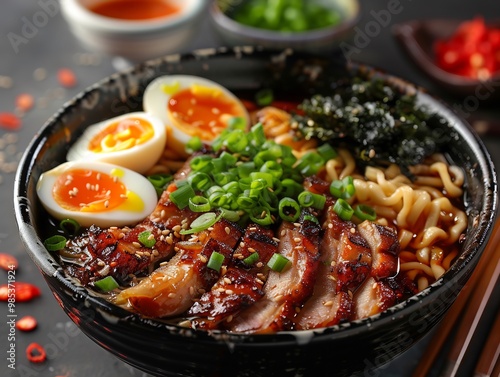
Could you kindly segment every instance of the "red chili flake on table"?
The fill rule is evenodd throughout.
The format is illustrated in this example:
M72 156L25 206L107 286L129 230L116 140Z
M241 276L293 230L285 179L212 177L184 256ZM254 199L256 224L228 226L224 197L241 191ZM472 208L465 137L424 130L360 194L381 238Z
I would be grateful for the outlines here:
M16 108L24 112L28 111L32 109L34 104L34 98L31 94L27 93L21 93L23 94L19 94L16 98Z
M57 73L57 77L59 82L61 86L68 88L74 87L76 85L77 81L75 73L70 69L68 68L61 68Z
M45 350L40 344L33 342L28 345L26 349L26 355L29 361L33 363L41 363L45 361L46 359L46 354Z
M8 301L9 298L15 298L15 302L24 302L29 301L39 296L40 296L41 292L39 288L31 283L21 282L14 282L0 285L0 301Z
M16 270L18 267L18 260L12 255L5 253L0 253L0 268L1 268L7 271Z
M442 69L455 74L475 79L485 80L500 71L500 29L487 26L482 17L476 17L475 19L461 23L453 35L449 38L436 41L434 48L436 63Z
M29 315L25 316L16 321L16 328L22 331L27 331L25 332L33 331L37 326L37 321L35 317Z
M11 130L15 130L19 129L21 125L21 121L18 116L10 112L0 112L0 127Z

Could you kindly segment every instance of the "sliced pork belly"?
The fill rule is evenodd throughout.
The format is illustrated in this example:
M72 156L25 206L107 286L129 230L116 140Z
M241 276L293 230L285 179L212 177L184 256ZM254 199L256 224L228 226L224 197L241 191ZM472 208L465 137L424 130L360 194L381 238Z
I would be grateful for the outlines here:
M368 243L372 254L372 263L371 276L379 280L385 278L397 276L399 266L398 255L400 247L396 231L389 227L383 226L369 221L365 221L358 225L358 227L360 233Z
M365 280L370 274L372 262L372 257L370 249L365 239L359 233L353 223L353 227L348 230L344 230L341 235L338 245L337 259L334 268L337 280L337 292L355 291Z
M257 301L263 296L263 286L266 282L269 270L267 263L271 257L278 249L278 243L273 237L272 230L251 223L246 231L228 266L227 270L212 287L212 289L201 296L188 311L188 316L195 316L191 321L193 327L207 329L215 329L222 320L230 321L233 315ZM244 263L245 259L254 253L258 256L258 260L251 265Z
M361 235L353 222L340 219L331 206L327 211L324 227L325 231L322 250L326 248L330 245L338 250L332 255L332 262L333 268L332 272L333 278L336 282L336 292L344 292L353 291L357 289L369 275L372 263L371 251L368 243Z
M231 227L229 222L223 220L215 224L207 237L202 240L192 241L180 241L175 245L176 253L170 260L158 268L136 285L122 291L116 298L116 304L123 304L127 303L138 312L149 317L161 317L174 316L184 312L192 305L194 299L198 298L214 284L220 276L219 271L208 268L207 264L213 252L218 252L224 256L224 261L221 270L226 268L237 242L241 235L241 229L235 225Z
M377 280L373 277L369 277L354 295L354 314L353 319L359 319L380 313L396 303L397 295L394 289L384 280Z
M166 264L159 267L136 285L121 292L116 299L116 304L123 304L127 302L134 310L145 316L159 318L173 316L183 313L191 306L193 301L213 285L220 275L216 270L207 267L207 262L214 251L224 255L223 267L229 260L233 250L226 245L211 238L204 246L196 242L179 242L175 247L179 250Z
M227 328L233 332L248 333L267 333L292 329L294 325L293 318L295 317L296 311L311 294L315 283L317 270L319 262L319 237L321 229L317 223L309 220L302 220L302 225L298 226L285 222L281 225L279 233L280 242L278 248L279 253L289 259L291 263L282 272L270 271L267 282L264 287L264 297L235 317L232 322L227 323Z
M162 213L170 217L165 221L158 220L154 222L149 218L133 228L116 228L102 229L95 226L90 227L85 233L70 240L60 255L65 262L65 267L69 276L73 276L79 279L81 284L87 285L108 275L112 276L118 281L122 283L129 279L129 276L145 270L152 264L170 258L173 254L173 245L182 238L178 232L184 224L188 224L199 215L187 210L179 210L173 203L163 206L169 210ZM139 240L139 235L143 232L150 232L150 236L156 241L153 247L146 247Z
M339 241L332 238L326 233L320 246L321 255L317 272L317 278L312 295L306 302L295 319L295 328L298 330L303 330L329 326L334 325L349 319L352 313L352 297L346 292L341 292L337 293L337 283L333 272L334 270L332 263L337 259L337 250Z

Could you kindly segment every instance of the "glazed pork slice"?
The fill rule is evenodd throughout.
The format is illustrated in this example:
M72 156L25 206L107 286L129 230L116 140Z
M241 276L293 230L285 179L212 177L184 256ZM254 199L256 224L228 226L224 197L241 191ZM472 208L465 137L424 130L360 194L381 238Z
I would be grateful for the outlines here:
M92 226L84 233L68 241L65 248L59 252L60 257L65 263L65 268L68 275L76 278L85 286L108 275L113 277L120 283L127 281L132 275L145 270L152 264L170 258L173 254L174 244L181 239L179 231L193 221L198 215L188 210L180 210L171 202L163 205L164 209L163 214L169 219L165 221L152 221L149 217L133 228L125 227L121 228L113 227L106 229ZM145 246L139 238L141 234L148 234L148 239L155 242L153 246Z
M207 329L216 329L222 320L230 321L235 314L259 300L263 295L263 286L266 282L269 270L267 263L271 257L278 249L278 243L273 237L273 230L254 224L249 224L242 239L234 253L226 271L222 273L218 281L212 286L211 290L203 294L188 311L188 317L194 317L191 321L192 327ZM246 259L252 255L257 257L256 261L250 262Z
M353 319L361 319L380 313L396 303L397 294L393 286L392 288L385 279L377 281L374 277L369 277L355 294L354 297L354 310Z
M378 280L385 278L397 276L399 265L398 253L399 254L400 247L396 231L389 227L380 225L366 220L358 225L359 232L365 238L371 249L372 257L372 264L371 275Z
M229 331L241 333L270 333L283 330L291 330L294 325L293 319L296 313L296 309L302 305L312 292L315 282L319 256L319 244L321 228L318 223L308 220L302 220L301 225L283 222L279 231L280 242L277 251L291 262L282 272L270 271L267 282L264 287L264 296L254 304L234 317L232 321L226 324Z
M321 254L316 283L312 294L298 314L295 320L297 329L309 329L334 325L351 318L353 310L352 294L363 283L370 273L372 258L369 246L365 239L361 236L353 222L340 219L333 209L333 204L326 211L323 225L324 233L321 243L320 250Z
M360 234L355 224L351 223L348 228L343 230L339 239L337 256L334 268L337 283L336 292L353 292L361 285L370 274L372 265L372 258L371 251L367 242Z
M337 290L337 279L335 267L338 258L339 240L342 234L349 229L347 225L339 219L333 210L329 210L326 214L326 218L323 224L324 234L320 244L320 256L316 282L311 297L307 300L295 319L295 329L302 330L330 326L340 323L341 321L349 319L352 313L352 297L346 292Z
M190 241L180 241L175 246L176 254L168 261L155 270L136 285L124 290L116 297L115 302L120 305L127 304L143 315L157 318L174 316L183 313L192 305L193 301L198 298L216 282L220 275L219 271L208 267L207 263L214 252L221 254L224 258L221 269L226 268L238 240L241 236L241 229L235 224L223 220L216 223L210 231L208 237L197 237Z

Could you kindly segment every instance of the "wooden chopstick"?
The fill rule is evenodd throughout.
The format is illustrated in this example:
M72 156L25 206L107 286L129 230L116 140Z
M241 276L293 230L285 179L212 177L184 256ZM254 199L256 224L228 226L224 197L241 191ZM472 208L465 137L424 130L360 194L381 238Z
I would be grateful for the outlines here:
M470 346L474 335L478 328L481 320L485 313L487 304L493 296L494 289L499 281L500 273L500 249L497 244L493 258L489 261L490 263L485 270L484 274L475 288L475 292L471 297L459 327L452 346L448 356L447 366L443 376L449 377L456 376Z
M493 326L491 330L480 357L476 365L475 372L475 376L479 376L483 377L490 376L496 376L500 375L500 371L493 375L496 364L500 367L500 359L499 361L500 353L500 312L497 312L496 318Z
M459 318L470 297L483 277L488 266L491 265L491 261L496 261L500 259L499 255L500 245L500 221L497 221L490 239L482 255L469 279L442 320L422 356L421 361L417 366L412 375L414 377L419 377L428 375L436 361L444 344L449 337L451 330L455 328Z

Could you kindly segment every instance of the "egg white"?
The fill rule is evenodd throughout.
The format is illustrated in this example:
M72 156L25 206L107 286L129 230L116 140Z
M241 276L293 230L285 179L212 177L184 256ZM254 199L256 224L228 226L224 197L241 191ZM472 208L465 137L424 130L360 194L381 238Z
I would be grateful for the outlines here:
M64 163L50 170L43 173L38 180L36 187L37 194L44 208L54 217L59 220L68 219L68 218L76 220L81 225L87 227L93 225L104 227L133 225L141 221L151 214L156 206L157 202L157 195L154 187L145 177L129 169L119 166L98 161L74 161ZM74 211L61 207L55 199L52 192L54 185L61 174L76 169L87 169L111 175L117 168L120 174L119 180L124 184L127 190L128 200L134 200L134 204L135 208L125 208L128 206L119 206L116 208L101 212L86 212Z
M181 154L185 153L184 148L187 142L191 139L193 135L186 132L181 128L176 125L176 120L169 111L167 105L172 95L167 93L163 88L178 85L178 91L189 88L194 85L198 85L219 90L229 99L238 105L248 124L250 123L250 117L245 107L238 97L226 88L215 82L201 77L188 75L168 75L155 78L146 88L143 98L143 110L159 118L166 125L168 134L167 146ZM202 140L205 144L210 144L212 140Z
M80 160L93 161L101 161L122 166L140 173L146 173L158 160L161 156L165 148L166 138L166 129L164 124L161 119L151 114L144 112L133 112L105 120L105 121L89 126L84 132L70 148L67 154L67 161L74 161ZM137 144L127 149L122 150L101 152L97 153L89 149L89 144L93 137L99 134L103 130L111 124L124 120L129 118L138 118L150 123L154 131L153 137L140 144Z

